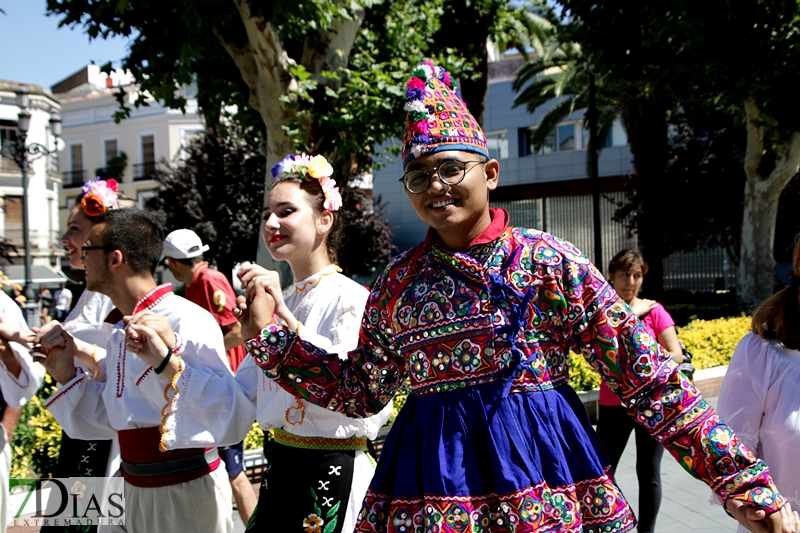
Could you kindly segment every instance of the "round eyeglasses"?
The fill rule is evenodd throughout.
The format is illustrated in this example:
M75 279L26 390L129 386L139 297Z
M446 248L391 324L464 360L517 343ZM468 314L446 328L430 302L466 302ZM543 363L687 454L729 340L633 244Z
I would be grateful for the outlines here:
M400 178L408 192L414 194L420 194L426 191L430 186L433 174L436 174L441 182L449 186L453 186L459 184L465 177L467 170L467 164L472 163L484 164L489 161L472 160L470 161L448 160L441 163L440 165L429 170L419 169L408 171Z

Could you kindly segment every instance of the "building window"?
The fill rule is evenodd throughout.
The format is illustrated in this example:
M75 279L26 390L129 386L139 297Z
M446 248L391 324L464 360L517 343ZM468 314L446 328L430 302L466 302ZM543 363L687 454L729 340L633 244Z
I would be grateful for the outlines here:
M0 147L6 144L15 144L17 139L17 123L9 120L0 120ZM11 172L17 172L19 169L13 159L0 156L0 170Z
M118 148L118 144L117 139L105 139L104 144L105 164L108 165L108 162L119 155Z
M580 137L577 131L580 127L580 123L567 123L556 126L545 138L539 152L541 154L545 154L562 151L569 151L583 148L584 146L580 144ZM535 153L532 139L536 126L520 131L520 149L522 152L524 147L525 155L529 155ZM525 141L524 145L521 143Z
M135 165L136 169L136 173L135 180L147 180L154 179L156 168L155 137L153 134L140 135L140 146L141 160L139 164Z
M506 130L501 132L486 133L487 146L489 153L491 159L501 159L508 158L508 134Z
M69 145L69 170L64 173L64 187L69 187L82 186L85 178L85 172L83 158L83 145L79 143Z

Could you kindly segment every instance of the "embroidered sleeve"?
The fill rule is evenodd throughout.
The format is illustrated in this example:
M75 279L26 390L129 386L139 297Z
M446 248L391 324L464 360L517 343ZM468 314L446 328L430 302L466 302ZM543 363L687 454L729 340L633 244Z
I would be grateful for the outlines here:
M405 360L395 351L389 317L390 302L394 299L392 294L398 294L398 283L391 271L376 282L374 291L370 294L362 322L357 348L349 353L347 359L342 359L300 339L297 335L275 321L270 322L259 337L246 342L248 351L265 374L291 393L318 405L355 417L364 417L379 412L391 399L405 378L407 368Z
M724 501L732 497L763 509L769 513L778 510L785 502L773 483L765 464L757 459L705 401L697 390L678 370L678 365L665 353L603 277L601 273L573 248L566 246L556 250L562 259L562 287L566 306L564 320L571 347L583 354L586 359L604 378L609 387L622 401L629 415L661 442L686 470L709 485Z

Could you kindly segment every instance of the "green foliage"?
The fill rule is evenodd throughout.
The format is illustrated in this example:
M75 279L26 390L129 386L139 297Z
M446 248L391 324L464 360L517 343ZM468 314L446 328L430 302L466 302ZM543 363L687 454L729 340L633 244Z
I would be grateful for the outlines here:
M266 160L259 152L258 133L232 122L226 127L224 135L211 127L193 141L185 150L185 161L163 170L157 170L156 177L160 184L158 195L148 203L148 207L164 215L167 231L184 228L193 229L210 248L203 256L228 277L235 263L254 260L258 244L266 167Z
M569 357L570 364L569 373L569 384L575 391L587 391L599 387L602 380L600 376L582 356L571 351Z
M44 400L50 396L55 390L55 383L48 373L45 378L37 394L27 402L13 436L12 443L12 464L11 477L50 477L54 473L59 453L62 434L62 429L49 412L44 406Z
M751 316L744 316L729 318L721 318L710 320L695 320L679 330L679 337L683 342L687 350L693 357L693 364L697 370L725 365L729 363L737 343L751 330Z
M261 426L255 421L253 425L244 439L244 446L246 450L250 450L263 448L265 435Z
M108 160L106 166L95 170L96 176L103 179L112 179L120 180L127 166L128 158L127 154L123 151Z

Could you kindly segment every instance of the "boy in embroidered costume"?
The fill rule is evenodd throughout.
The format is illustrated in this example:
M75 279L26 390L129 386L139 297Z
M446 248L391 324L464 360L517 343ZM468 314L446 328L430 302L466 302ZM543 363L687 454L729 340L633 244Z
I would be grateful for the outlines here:
M218 470L219 462L216 446L234 442L213 442L205 431L206 423L201 417L185 420L195 438L179 449L168 451L165 441L166 428L175 423L174 403L179 384L189 383L200 389L216 389L234 382L226 357L221 331L207 311L173 294L169 285L156 286L153 274L160 259L163 243L163 231L151 215L135 209L109 210L92 227L82 253L88 289L109 295L119 312L119 317L106 344L107 355L91 375L74 366L74 356L91 359L97 348L64 332L65 346L54 346L48 351L45 366L60 386L46 404L66 432L75 438L100 439L119 437L122 460L120 471L126 482L126 526L117 531L146 532L199 531L230 532L232 528L230 486L223 471ZM228 407L223 405L204 405L211 416ZM170 348L157 352L151 349L157 340ZM240 415L246 418L255 416L244 408Z
M168 267L176 279L184 283L186 299L209 311L221 328L231 370L235 373L242 360L246 357L246 352L240 332L239 322L232 312L236 305L236 294L224 274L209 267L208 262L204 261L203 253L209 249L194 231L187 229L179 229L170 233L164 241L164 253ZM244 469L244 442L241 441L234 445L220 448L219 452L227 471L239 515L243 523L248 523L256 503L256 498L249 480Z
M367 453L368 439L374 439L391 413L391 403L376 415L356 420L306 402L284 390L261 373L249 356L237 370L236 379L250 404L256 406L258 423L266 429L274 429L274 441L255 512L248 526L248 531L304 532L351 533L374 470ZM313 157L289 155L271 170L276 180L266 202L262 235L272 258L289 262L295 279L295 292L284 300L279 296L277 313L281 320L300 336L322 350L344 356L357 345L360 324L368 294L365 288L339 273L336 263L338 243L341 237L340 196L331 175L334 171L322 156ZM213 400L230 406L236 417L223 417L209 425L209 430L218 441L242 438L252 423L239 417L239 395L232 391L218 390ZM239 276L248 293L253 294L260 287L269 286L274 293L280 294L280 279L276 272L253 265L240 269ZM191 417L196 409L196 390L182 390L176 408ZM185 430L180 417L167 438L183 443Z
M360 532L441 531L613 532L633 530L636 522L608 467L608 462L576 393L567 385L570 348L581 352L628 407L628 411L677 457L682 465L713 487L740 519L764 520L772 530L797 527L797 515L787 510L764 465L756 459L704 401L590 262L569 244L540 231L508 226L508 212L489 208L488 195L498 184L499 164L488 157L484 135L455 92L445 71L427 63L415 69L407 91L407 117L402 156L405 168L403 182L414 210L431 228L424 242L393 260L378 279L368 301L357 349L345 360L324 353L273 317L273 296L258 290L244 310L243 331L250 353L264 372L293 394L350 416L365 416L382 408L409 374L413 391L389 433L355 530Z

